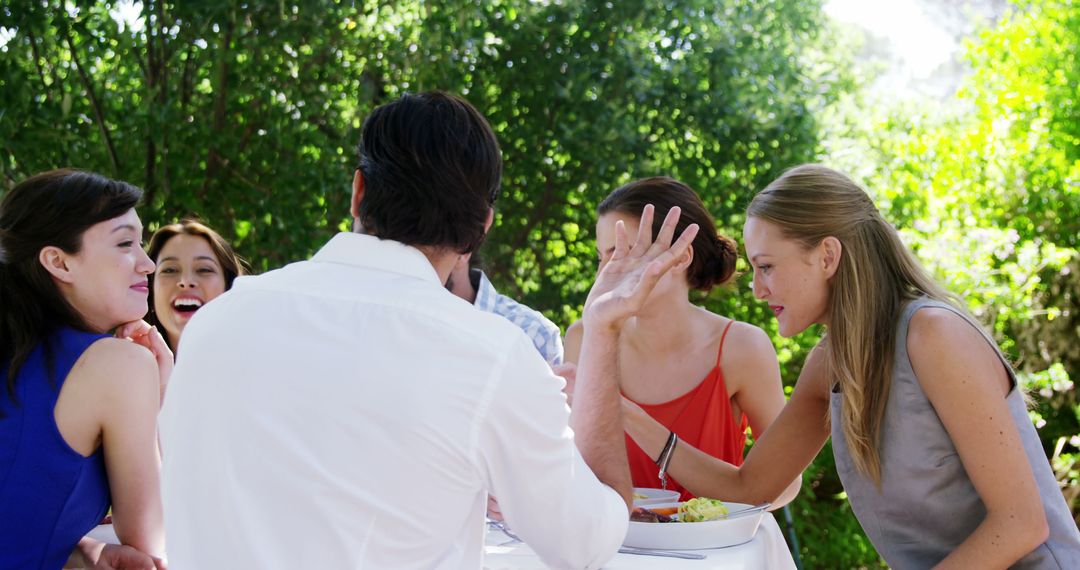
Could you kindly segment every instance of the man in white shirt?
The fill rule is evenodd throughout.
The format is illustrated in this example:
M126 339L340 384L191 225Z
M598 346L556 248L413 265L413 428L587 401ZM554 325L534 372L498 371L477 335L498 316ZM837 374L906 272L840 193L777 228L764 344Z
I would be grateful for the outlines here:
M481 568L486 494L498 495L507 522L551 567L598 568L614 554L626 532L631 486L626 460L615 371L618 330L680 255L685 255L694 231L688 230L671 246L674 221L656 237L639 235L630 249L625 238L595 283L584 317L587 323L572 411L567 407L562 386L523 332L504 318L477 310L443 287L457 258L478 246L500 185L501 161L494 136L484 117L459 97L436 92L402 97L374 111L364 122L351 208L362 232L335 235L313 258L260 276L237 279L232 290L201 309L188 325L160 421L164 453L163 482L169 560L172 570L339 568Z

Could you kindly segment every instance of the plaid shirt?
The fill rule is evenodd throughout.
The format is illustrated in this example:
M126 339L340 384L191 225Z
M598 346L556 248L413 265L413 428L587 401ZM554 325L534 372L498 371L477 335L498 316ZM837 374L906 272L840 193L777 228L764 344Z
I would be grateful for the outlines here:
M474 306L481 310L502 316L523 330L546 361L552 365L561 363L563 359L563 348L559 327L539 312L498 293L481 269L472 268L469 273L477 292Z

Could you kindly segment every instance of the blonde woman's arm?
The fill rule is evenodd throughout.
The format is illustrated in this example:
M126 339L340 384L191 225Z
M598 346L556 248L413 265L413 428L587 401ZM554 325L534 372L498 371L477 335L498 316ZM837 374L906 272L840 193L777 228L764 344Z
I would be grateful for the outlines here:
M776 352L771 340L763 330L747 323L735 322L732 326L721 357L721 365L727 386L739 408L747 416L754 439L758 441L780 414L786 404ZM801 471L772 502L775 509L790 502L799 492L802 480Z
M1040 494L1017 428L1012 419L1006 400L1010 387L1007 372L995 351L974 327L956 314L945 309L923 308L912 317L907 340L909 356L918 380L952 440L975 489L986 506L987 515L973 533L939 564L937 568L1007 568L1046 540L1049 530Z
M809 355L790 400L765 433L761 434L741 467L736 467L689 446L677 447L668 470L683 486L702 496L752 504L774 500L781 495L813 460L829 436L827 420L829 388L819 348ZM623 399L624 423L626 430L644 451L652 456L658 455L666 443L668 430L653 420L639 407Z

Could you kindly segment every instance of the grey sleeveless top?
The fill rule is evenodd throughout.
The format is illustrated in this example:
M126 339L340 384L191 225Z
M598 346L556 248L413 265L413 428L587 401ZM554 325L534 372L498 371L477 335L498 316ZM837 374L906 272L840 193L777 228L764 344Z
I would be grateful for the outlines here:
M898 323L891 388L882 426L880 452L882 483L880 492L872 480L856 471L841 428L841 394L835 391L831 395L832 443L836 466L855 515L876 549L891 567L898 570L930 568L942 560L973 532L986 516L985 507L967 474L952 441L916 378L907 352L907 338L910 319L918 309L929 306L955 310L941 302L921 298L907 304ZM1009 365L1005 362L1013 387L1006 399L1036 479L1049 524L1049 539L1016 563L1012 568L1035 569L1080 569L1080 533L1070 514L1026 409L1025 403Z

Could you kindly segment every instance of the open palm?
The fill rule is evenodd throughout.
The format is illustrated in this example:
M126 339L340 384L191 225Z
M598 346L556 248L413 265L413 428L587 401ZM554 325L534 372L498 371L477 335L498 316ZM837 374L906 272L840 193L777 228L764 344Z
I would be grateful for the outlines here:
M690 224L673 244L674 232L681 213L679 207L673 207L668 213L654 242L651 233L654 206L648 204L642 212L636 239L630 244L622 221L616 222L615 235L615 248L612 256L599 273L586 301L583 318L587 327L592 326L618 328L628 318L638 312L661 277L671 269L680 257L690 246L699 229L697 224Z

